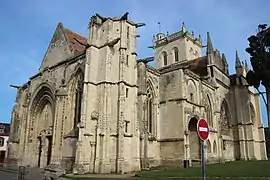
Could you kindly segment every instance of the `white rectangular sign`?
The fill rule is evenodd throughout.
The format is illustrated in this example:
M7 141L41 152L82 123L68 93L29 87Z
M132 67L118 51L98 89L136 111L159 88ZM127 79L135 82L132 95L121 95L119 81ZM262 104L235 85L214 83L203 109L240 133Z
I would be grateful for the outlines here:
M199 131L206 132L208 132L208 128L203 127L199 127Z

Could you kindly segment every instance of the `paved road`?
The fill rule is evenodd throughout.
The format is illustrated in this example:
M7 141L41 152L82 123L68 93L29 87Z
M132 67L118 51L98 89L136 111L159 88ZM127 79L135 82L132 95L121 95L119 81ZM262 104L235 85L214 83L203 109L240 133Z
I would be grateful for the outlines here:
M0 169L0 180L16 180L17 178L17 174L13 172L12 174L12 172L8 172L2 171Z

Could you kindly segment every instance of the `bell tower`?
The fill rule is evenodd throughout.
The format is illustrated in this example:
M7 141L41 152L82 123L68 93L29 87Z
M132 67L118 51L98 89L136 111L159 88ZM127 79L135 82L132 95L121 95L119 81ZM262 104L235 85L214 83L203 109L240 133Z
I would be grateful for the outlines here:
M179 61L192 60L198 58L202 56L202 41L201 36L195 37L194 32L188 32L186 27L184 23L183 23L180 31L177 32L172 34L167 33L165 36L165 34L160 32L155 36L153 38L153 45L156 62L156 66L157 68L161 68L174 63L181 62Z
M89 25L89 31L88 48L86 52L85 79L81 121L83 124L83 128L80 128L79 143L82 141L84 145L89 144L88 148L81 149L78 147L76 158L77 164L81 164L90 163L90 172L95 173L127 172L140 170L139 153L139 133L137 119L137 83L136 40L137 36L136 32L136 28L145 25L141 23L134 23L128 19L128 13L125 13L122 17L118 18L104 17L98 14L92 16ZM89 151L91 149L92 159L88 159ZM92 134L86 137L85 134Z

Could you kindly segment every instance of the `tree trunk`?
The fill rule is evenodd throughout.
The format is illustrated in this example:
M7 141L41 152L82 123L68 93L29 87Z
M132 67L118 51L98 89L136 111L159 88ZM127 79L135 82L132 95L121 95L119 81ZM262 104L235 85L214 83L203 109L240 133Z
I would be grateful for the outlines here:
M270 86L268 87L266 87L266 91L267 103L267 113L268 123L268 127L269 137L270 135Z

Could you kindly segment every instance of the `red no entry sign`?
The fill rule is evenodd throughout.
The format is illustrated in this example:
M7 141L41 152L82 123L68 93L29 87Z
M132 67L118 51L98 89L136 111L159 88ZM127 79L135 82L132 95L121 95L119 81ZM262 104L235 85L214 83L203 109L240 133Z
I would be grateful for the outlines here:
M205 119L201 118L201 120L200 118L197 124L197 131L199 138L203 141L204 141L208 138L209 134L209 127L207 121Z

